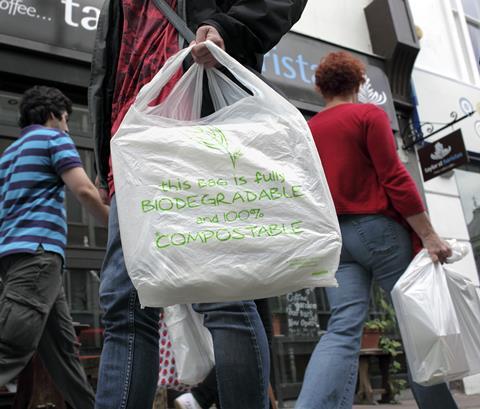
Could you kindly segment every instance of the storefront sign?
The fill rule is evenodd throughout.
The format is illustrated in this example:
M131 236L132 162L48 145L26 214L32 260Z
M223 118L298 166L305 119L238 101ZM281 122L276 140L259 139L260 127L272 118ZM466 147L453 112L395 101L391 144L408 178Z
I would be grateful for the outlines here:
M17 47L21 47L86 61L90 61L95 39L95 32L104 0L0 0L0 43L4 43ZM262 71L265 77L280 89L291 100L305 103L315 112L323 106L321 95L315 90L315 71L321 58L329 52L342 50L341 48L309 37L290 32L285 35L277 46L265 55ZM359 101L363 103L372 103L385 110L390 118L392 129L399 130L387 76L381 68L383 63L381 60L351 52L366 63L367 69L366 81L359 94Z
M323 105L321 95L315 90L315 71L321 58L330 52L342 51L340 47L324 43L316 39L290 32L285 35L276 47L265 55L262 73L268 79L290 98L319 108ZM388 79L384 71L380 67L382 63L373 58L352 52L350 52L367 64L366 81L359 92L359 102L374 104L386 111L390 119L392 130L398 131L398 123Z
M468 158L461 130L457 130L452 133L418 150L418 154L422 170L424 181L427 181L433 178L451 170L463 164L468 163Z
M315 337L319 335L319 327L317 311L317 305L314 291L311 289L305 289L299 291L287 294L287 307L288 329L289 336L308 337Z
M37 49L52 52L66 49L90 54L93 48L95 33L102 5L105 0L0 0L0 41L11 45Z

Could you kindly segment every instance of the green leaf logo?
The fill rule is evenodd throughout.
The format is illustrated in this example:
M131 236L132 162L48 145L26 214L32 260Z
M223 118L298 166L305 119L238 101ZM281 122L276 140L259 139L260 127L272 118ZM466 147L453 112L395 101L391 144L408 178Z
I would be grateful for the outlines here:
M208 127L196 127L197 139L200 143L208 148L220 151L228 155L231 161L233 168L235 169L238 161L243 154L240 150L237 150L232 152L229 147L227 138L223 132L219 128L210 126Z

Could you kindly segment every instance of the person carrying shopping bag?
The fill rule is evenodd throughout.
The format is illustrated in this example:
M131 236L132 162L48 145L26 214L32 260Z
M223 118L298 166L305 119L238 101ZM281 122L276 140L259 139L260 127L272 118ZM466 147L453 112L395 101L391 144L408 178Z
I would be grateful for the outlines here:
M153 0L134 0L108 1L104 5L98 26L89 93L89 107L95 142L96 159L101 187L108 188L111 201L108 244L101 275L100 296L101 305L104 310L105 340L101 361L95 407L100 409L113 408L151 408L154 397L158 374L158 326L159 310L155 308L141 308L137 293L127 273L120 236L117 206L110 154L110 141L141 88L152 79L169 57L175 54L185 43ZM299 18L307 0L182 0L169 0L168 4L176 10L196 34L192 55L195 62L210 67L215 66L216 61L203 42L210 40L245 65L257 71L261 68L261 55L271 49ZM204 323L213 336L220 401L223 409L247 408L252 409L267 407L268 368L269 364L268 349L264 331L253 301L195 304L195 309L205 315ZM180 69L154 103L158 103L167 95L182 74ZM203 114L209 113L207 100Z
M388 117L383 110L371 104L358 104L357 97L360 85L364 82L365 68L362 62L345 52L330 53L322 60L316 72L316 85L326 102L325 109L308 121L321 158L339 219L343 242L339 269L336 276L340 287L326 289L331 311L327 332L322 337L310 359L296 409L335 409L352 407L356 383L362 330L368 311L371 284L374 279L389 294L421 245L426 248L433 261L444 262L452 251L433 229L413 180L398 157ZM453 409L457 407L445 383L426 388L411 382L413 393L420 409Z

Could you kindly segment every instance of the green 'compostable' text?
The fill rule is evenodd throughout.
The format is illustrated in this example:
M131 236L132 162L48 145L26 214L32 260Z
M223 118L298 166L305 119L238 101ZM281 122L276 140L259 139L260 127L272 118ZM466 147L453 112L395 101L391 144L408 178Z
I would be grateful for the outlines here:
M155 241L155 245L159 250L164 249L174 246L174 247L185 246L194 243L204 244L218 242L226 242L236 240L241 240L251 238L265 238L282 235L299 235L304 232L300 227L303 221L295 221L290 223L259 225L244 226L229 228L211 229L207 229L194 232L156 233Z

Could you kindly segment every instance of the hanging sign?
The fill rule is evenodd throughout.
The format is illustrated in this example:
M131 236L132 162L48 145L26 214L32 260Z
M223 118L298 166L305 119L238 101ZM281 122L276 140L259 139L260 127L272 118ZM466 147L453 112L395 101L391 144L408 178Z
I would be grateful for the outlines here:
M418 150L418 154L424 181L430 180L463 164L468 163L468 157L461 130L456 130L450 134L432 143L425 146Z

